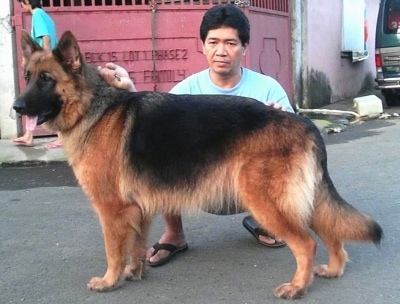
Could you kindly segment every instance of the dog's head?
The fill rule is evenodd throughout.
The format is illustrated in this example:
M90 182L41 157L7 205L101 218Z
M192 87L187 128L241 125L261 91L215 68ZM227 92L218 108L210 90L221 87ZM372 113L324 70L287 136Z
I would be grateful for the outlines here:
M70 31L65 32L60 39L55 49L51 52L43 50L24 30L21 35L21 41L23 56L23 61L24 75L26 82L26 88L18 98L14 101L13 106L14 110L21 115L34 116L38 116L38 124L46 123L47 128L53 131L61 131L66 130L74 125L87 108L91 95L85 88L85 83L82 78L85 65L76 39Z

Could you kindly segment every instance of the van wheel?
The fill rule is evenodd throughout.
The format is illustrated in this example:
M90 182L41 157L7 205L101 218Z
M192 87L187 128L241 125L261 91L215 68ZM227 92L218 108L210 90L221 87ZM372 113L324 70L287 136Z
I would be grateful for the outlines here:
M400 104L398 96L393 94L383 93L383 94L385 98L386 105L389 107L395 106Z

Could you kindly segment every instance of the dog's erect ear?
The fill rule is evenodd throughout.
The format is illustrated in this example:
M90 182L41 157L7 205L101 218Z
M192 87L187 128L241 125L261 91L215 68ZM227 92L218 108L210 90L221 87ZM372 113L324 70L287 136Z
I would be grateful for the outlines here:
M76 39L70 31L66 31L61 37L56 47L53 51L54 56L56 57L63 67L70 71L74 73L79 73L82 65L82 56Z
M31 38L31 37L26 31L22 30L21 35L21 44L23 56L25 60L25 62L28 61L31 56L34 52L43 50L43 48Z

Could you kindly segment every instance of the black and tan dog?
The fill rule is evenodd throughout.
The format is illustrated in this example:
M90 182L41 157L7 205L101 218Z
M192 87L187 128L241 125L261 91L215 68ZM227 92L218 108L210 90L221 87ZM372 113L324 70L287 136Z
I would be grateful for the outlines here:
M14 108L19 114L38 116L38 124L44 123L48 129L62 132L65 152L80 184L90 199L100 219L105 241L108 268L104 277L92 278L88 284L89 289L101 291L111 290L124 280L140 279L144 269L144 257L151 218L156 212L173 213L185 208L192 209L222 208L227 201L234 207L247 209L265 229L286 241L297 261L297 269L291 282L277 287L274 294L282 298L296 298L302 296L312 282L316 243L310 234L309 227L324 241L329 253L329 264L314 267L315 274L328 278L342 276L348 256L342 246L345 241L381 242L382 230L379 224L344 201L337 192L328 174L326 150L318 129L307 119L269 107L250 99L232 96L178 95L149 92L130 93L110 87L102 80L96 68L89 67L84 61L75 37L68 31L63 34L55 50L46 53L23 32L22 39L23 52L27 62L25 69L26 89L14 102ZM129 265L125 265L126 255L131 259Z

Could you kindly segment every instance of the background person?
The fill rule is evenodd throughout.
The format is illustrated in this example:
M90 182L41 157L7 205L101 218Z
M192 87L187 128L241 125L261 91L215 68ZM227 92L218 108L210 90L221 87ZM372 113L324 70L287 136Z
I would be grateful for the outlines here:
M57 43L56 27L52 18L42 9L41 0L17 0L23 9L32 14L31 27L31 36L44 50L51 51L55 47ZM37 117L32 117L26 116L26 133L21 137L16 138L11 140L19 145L33 146L33 132L37 125ZM57 140L46 145L46 148L55 148L62 147L62 141L58 132ZM22 60L22 66L25 67L25 62Z

